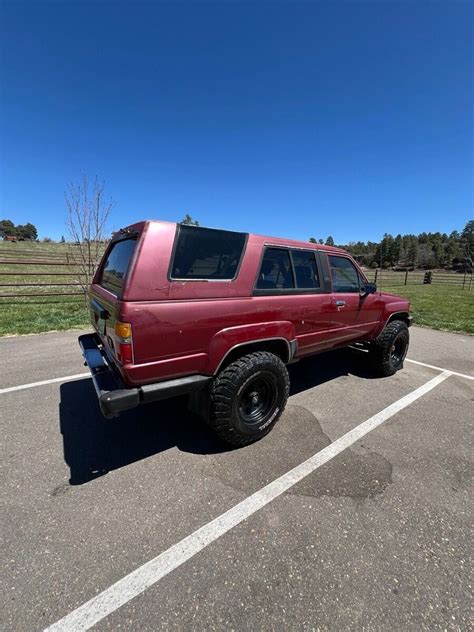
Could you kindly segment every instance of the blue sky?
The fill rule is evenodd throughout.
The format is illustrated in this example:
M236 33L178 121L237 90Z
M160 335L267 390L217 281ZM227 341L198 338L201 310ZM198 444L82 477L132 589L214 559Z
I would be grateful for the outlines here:
M0 18L2 57L0 215L19 223L34 222L41 234L59 238L65 231L63 194L68 181L84 173L104 177L108 193L116 200L112 228L147 218L179 220L188 212L205 225L305 239L333 235L337 243L380 238L383 233L460 230L472 214L473 190L472 78L473 6L470 2L258 2L254 3L118 2L21 2L3 1Z

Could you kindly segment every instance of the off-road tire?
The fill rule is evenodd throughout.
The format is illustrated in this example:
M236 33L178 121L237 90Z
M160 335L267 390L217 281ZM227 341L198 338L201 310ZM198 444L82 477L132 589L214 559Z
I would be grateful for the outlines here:
M409 333L407 324L403 321L399 320L394 320L387 324L374 342L370 346L369 354L372 368L379 376L391 376L401 369L407 353L409 344Z
M261 351L248 354L233 362L222 370L215 379L211 387L208 423L223 441L233 446L240 447L255 442L268 434L280 417L285 407L289 392L289 378L287 370L282 360L272 353Z

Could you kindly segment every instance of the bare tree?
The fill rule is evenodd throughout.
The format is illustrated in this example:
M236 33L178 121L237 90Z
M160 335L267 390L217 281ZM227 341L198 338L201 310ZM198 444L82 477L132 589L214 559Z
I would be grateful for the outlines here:
M108 240L107 222L115 202L111 199L105 200L105 183L96 176L91 182L84 174L81 178L78 182L70 182L65 193L65 199L67 211L66 224L71 243L70 248L70 257L76 266L78 283L85 293L88 292L95 270Z

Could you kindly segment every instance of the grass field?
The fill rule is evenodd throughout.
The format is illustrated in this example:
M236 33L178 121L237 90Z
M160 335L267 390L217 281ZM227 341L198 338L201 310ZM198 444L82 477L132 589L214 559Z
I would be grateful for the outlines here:
M32 298L0 298L0 335L37 333L54 330L64 330L88 327L89 322L88 310L83 298L79 296L49 297L45 296ZM385 285L383 290L406 297L411 301L416 324L422 326L474 334L474 288L470 291L444 285L412 285L392 287ZM50 244L22 242L15 244L0 241L0 259L32 259L64 257L68 247L61 244ZM30 268L26 266L16 266L10 263L0 263L0 272L15 271L55 272L72 270L73 268L42 265ZM35 282L74 281L74 277L56 277L52 276L24 277L0 276L1 282ZM22 288L16 291L53 291L45 286L34 288ZM0 294L14 292L15 288L0 288ZM57 291L74 291L74 287L56 287Z
M0 299L0 336L11 334L24 334L37 333L55 330L63 330L83 328L88 326L89 320L88 312L83 299L77 299L73 297L47 297L36 299L17 299L13 302L6 299Z
M54 330L62 330L87 327L89 318L86 304L82 296L43 296L28 298L0 298L0 335L37 333ZM20 260L51 261L64 261L69 247L64 244L23 242L13 243L0 241L0 260L9 261ZM38 265L30 266L11 263L0 263L0 272L34 272L38 273L73 272L73 268L68 266ZM75 276L18 276L0 275L0 283L40 282L42 283L75 282ZM11 287L0 287L0 294L26 293L31 292L37 293L77 291L73 286L36 286L15 288Z
M38 253L46 252L56 254L61 253L67 249L68 245L54 242L36 242L22 241L14 243L0 240L0 255L9 254L13 255L18 252L23 253L26 251L34 251Z
M474 289L470 291L461 289L437 285L419 285L415 286L403 286L387 290L392 293L408 298L411 302L415 325L439 329L474 334Z

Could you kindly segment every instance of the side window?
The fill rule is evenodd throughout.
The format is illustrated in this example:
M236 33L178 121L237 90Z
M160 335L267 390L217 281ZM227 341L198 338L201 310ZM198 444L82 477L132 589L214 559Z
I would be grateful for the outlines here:
M257 283L257 289L290 289L295 287L289 251L277 248L270 248L266 250L261 266Z
M292 250L292 257L294 266L296 281L296 287L300 289L311 289L320 287L320 282L314 253L312 251L296 250Z
M344 257L328 255L329 264L331 269L333 292L346 293L359 292L360 285L358 272L350 260Z
M180 225L176 245L171 271L171 279L208 280L230 280L235 277L242 254L247 234L185 225Z

